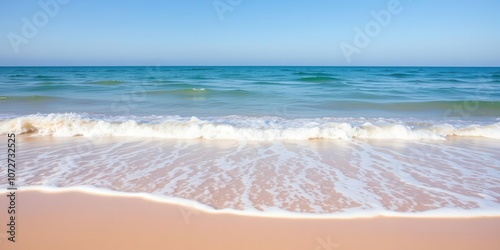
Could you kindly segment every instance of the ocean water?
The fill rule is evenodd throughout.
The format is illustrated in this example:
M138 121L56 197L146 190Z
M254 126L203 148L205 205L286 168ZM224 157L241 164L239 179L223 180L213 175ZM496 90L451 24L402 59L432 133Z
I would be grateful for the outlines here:
M217 210L223 209L240 213L344 216L382 215L500 215L500 68L386 67L2 67L0 71L0 136L16 132L20 141L19 185L25 188L45 189L49 188L68 189L79 187L130 194L152 196L160 200L179 200ZM0 169L0 176L6 176L6 169Z
M331 67L44 67L0 68L0 89L2 106L8 107L2 114L64 113L69 112L99 114L117 116L148 116L155 115L211 117L218 117L235 115L256 117L271 116L286 118L360 117L369 118L396 118L444 121L455 120L496 121L500 104L500 68L459 68Z

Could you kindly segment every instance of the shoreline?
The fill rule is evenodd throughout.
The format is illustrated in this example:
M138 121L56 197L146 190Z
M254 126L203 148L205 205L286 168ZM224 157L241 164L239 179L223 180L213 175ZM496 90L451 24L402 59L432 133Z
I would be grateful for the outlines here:
M49 195L62 195L70 193L75 193L88 196L105 197L111 199L137 199L149 202L171 206L178 206L184 209L190 209L211 215L231 215L245 217L249 217L273 219L297 219L320 220L329 219L340 220L363 219L385 218L389 219L393 218L410 219L473 219L500 218L500 211L475 211L459 210L455 208L443 208L434 210L415 212L369 211L359 210L365 213L358 213L350 211L323 214L319 213L293 212L280 209L275 209L263 211L252 209L248 210L222 209L217 209L193 200L175 197L168 197L156 194L146 193L141 192L131 193L88 186L62 187L32 186L16 188L16 193L39 193ZM7 195L9 190L0 190L0 197Z
M228 249L347 249L497 249L500 243L500 217L451 219L447 218L389 218L385 217L349 219L302 219L253 217L228 214L215 214L177 205L156 202L136 197L115 197L95 195L76 191L70 191L50 193L37 191L22 191L18 192L18 239L16 243L11 243L2 238L0 245L5 245L13 249L215 249L223 250ZM5 208L6 200L4 196L0 200L0 206ZM5 224L5 216L2 215L0 223Z

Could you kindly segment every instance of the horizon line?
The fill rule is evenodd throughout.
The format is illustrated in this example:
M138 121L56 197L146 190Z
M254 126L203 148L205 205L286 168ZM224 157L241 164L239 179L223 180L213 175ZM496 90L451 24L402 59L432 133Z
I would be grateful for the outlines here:
M500 65L494 66L478 66L456 65L452 66L442 65L356 65L358 66L350 65L0 65L0 67L64 67L347 67L402 67L400 68L409 67L413 67L442 68L499 68Z

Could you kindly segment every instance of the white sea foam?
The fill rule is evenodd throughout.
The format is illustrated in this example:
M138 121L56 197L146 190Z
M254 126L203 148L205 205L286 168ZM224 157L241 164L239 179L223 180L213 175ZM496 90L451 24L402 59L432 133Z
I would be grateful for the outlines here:
M500 168L499 146L495 139L465 138L458 140L433 141L383 140L329 140L256 142L229 140L193 140L126 138L96 138L76 137L72 138L50 137L31 138L19 137L19 146L22 150L15 159L19 164L16 183L21 189L90 191L99 194L141 197L154 200L186 205L215 213L226 212L247 215L282 217L332 217L343 218L383 216L434 217L500 216ZM0 168L0 176L7 176L6 168ZM8 187L6 183L0 183L0 189Z
M254 117L232 116L199 119L195 117L188 118L175 116L163 117L121 117L85 116L74 114L54 114L44 115L38 114L14 118L0 120L0 134L15 133L42 136L69 137L75 136L96 137L129 137L152 138L199 139L207 139L211 140L224 139L256 141L327 139L340 139L349 140L355 138L402 139L420 139L443 140L450 136L469 137L471 136L500 139L500 123L481 125L474 124L462 125L438 124L423 126L412 126L399 121L383 120L365 121L361 119L335 118L309 119L286 119L274 117Z

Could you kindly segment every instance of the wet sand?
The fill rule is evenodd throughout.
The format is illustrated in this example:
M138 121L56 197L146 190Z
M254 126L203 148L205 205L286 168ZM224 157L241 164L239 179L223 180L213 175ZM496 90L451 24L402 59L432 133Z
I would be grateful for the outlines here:
M89 186L129 193L142 192L165 197L175 197L198 202L217 209L229 208L239 210L255 209L264 210L278 208L287 211L305 213L342 213L381 214L380 211L406 213L433 211L442 208L449 208L466 214L481 215L485 212L491 215L490 211L500 211L499 174L500 157L497 152L500 148L496 140L482 139L477 138L445 141L329 140L258 142L247 142L216 140L178 140L122 138L48 137L27 137L19 137L17 160L19 164L17 185L23 187L41 186L66 187ZM0 168L0 176L7 176L7 168Z
M500 249L500 217L458 219L396 218L348 219L304 219L268 218L204 212L173 204L160 203L140 198L130 198L96 195L78 192L66 192L48 193L36 191L18 191L17 232L16 243L7 242L5 233L1 234L1 249L74 249L197 249L238 250L249 249L325 250L336 249L398 249L425 249L430 250L459 249ZM6 208L0 218L1 225L6 228ZM7 208L5 192L0 199L0 207Z

